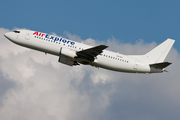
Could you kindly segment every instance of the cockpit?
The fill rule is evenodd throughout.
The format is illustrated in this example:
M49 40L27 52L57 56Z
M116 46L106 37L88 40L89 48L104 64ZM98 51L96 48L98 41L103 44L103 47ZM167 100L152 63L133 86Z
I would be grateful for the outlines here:
M21 32L17 30L15 30L12 32L19 33Z

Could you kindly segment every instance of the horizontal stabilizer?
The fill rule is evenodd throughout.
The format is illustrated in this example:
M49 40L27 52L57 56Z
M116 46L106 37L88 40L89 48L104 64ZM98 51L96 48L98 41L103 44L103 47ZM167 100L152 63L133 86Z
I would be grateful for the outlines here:
M163 62L161 63L150 64L150 68L151 67L162 69L170 65L171 64L173 63L165 62Z

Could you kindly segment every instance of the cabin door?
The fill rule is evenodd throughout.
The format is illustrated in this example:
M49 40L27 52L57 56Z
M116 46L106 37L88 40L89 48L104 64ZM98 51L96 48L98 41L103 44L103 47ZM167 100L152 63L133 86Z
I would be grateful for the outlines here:
M26 40L29 40L30 38L30 31L27 31L25 37Z
M134 69L137 70L138 68L138 60L136 60L134 65Z

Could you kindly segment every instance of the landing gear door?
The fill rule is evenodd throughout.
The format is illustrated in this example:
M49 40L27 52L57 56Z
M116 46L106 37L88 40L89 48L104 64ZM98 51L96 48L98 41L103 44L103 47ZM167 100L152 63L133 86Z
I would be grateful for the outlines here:
M29 40L30 38L30 31L27 31L25 37L26 40Z

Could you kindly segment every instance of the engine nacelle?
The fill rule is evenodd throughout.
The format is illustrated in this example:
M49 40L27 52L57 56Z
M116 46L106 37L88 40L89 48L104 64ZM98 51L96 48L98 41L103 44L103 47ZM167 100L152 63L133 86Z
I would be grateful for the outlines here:
M76 64L75 63L73 59L66 57L60 56L58 62L68 65L72 66Z
M61 55L71 58L73 58L77 56L76 53L76 51L66 48L62 47L60 51L60 56L63 56Z

